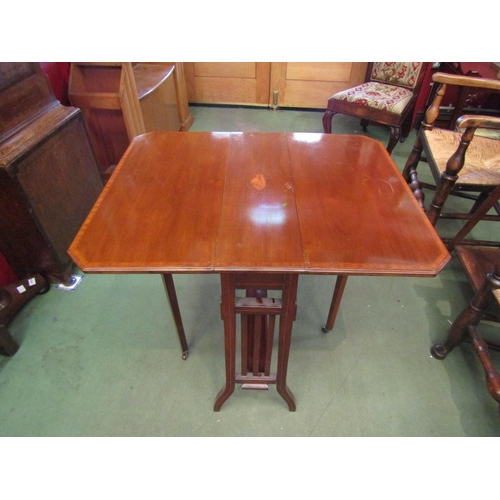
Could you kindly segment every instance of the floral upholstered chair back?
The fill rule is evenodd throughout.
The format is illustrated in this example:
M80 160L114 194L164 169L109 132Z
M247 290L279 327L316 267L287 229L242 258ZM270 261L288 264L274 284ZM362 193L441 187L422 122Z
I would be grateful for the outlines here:
M423 62L375 62L373 65L370 80L381 82L411 89L413 89L417 83Z

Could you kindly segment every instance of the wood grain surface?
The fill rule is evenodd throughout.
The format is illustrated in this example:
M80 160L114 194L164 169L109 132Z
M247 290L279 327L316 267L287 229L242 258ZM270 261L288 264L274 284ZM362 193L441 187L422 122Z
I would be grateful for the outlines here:
M448 261L450 256L382 144L365 136L298 133L278 133L152 132L134 139L73 243L69 252L81 269L87 272L278 272L336 274L435 276Z

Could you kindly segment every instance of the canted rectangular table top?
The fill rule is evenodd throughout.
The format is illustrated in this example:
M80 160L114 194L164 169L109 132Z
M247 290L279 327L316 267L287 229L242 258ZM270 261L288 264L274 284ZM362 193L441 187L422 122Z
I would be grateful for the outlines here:
M134 139L68 251L77 265L85 272L163 272L236 272L243 271L384 275L433 276L446 264L450 256L382 144L365 136L299 133L151 132Z

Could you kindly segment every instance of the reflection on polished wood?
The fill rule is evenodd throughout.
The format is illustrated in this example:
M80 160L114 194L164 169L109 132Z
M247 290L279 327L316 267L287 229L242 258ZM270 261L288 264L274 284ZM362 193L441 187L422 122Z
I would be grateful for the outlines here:
M308 273L342 275L333 310L337 311L347 275L435 276L449 260L450 256L382 144L362 136L286 133L152 132L134 139L70 248L72 258L85 272L145 273L221 273L223 295L222 314L225 326L226 386L217 399L216 411L233 391L235 382L256 383L247 373L259 365L258 376L269 377L265 352L262 359L256 356L246 372L236 379L235 362L236 313L260 316L280 314L278 366L274 383L292 411L295 407L293 396L285 385L298 275ZM248 310L236 304L235 293L239 279L244 279L245 290L266 290L280 275L285 277L281 310L259 311L256 301ZM251 334L246 340L256 342Z
M152 132L136 138L126 153L70 248L71 254L81 268L89 272L228 272L251 271L341 274L435 276L448 260L449 255L391 159L379 142L362 136L312 134L256 133ZM250 182L259 173L266 178L266 187L259 192Z

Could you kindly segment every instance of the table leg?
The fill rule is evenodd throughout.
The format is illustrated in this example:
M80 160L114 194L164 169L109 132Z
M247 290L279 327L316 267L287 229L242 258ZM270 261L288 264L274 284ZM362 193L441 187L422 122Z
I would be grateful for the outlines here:
M181 345L182 353L182 359L185 360L187 359L189 353L189 349L185 334L181 315L176 293L172 274L163 274L162 276L166 293L168 297L171 310L177 330L179 340Z
M221 407L234 391L235 385L235 370L236 348L236 325L235 302L234 274L221 274L222 301L221 306L221 312L224 325L225 366L226 370L226 382L225 387L218 393L214 407L214 411L219 411Z
M340 305L342 297L347 281L348 275L338 275L336 282L331 304L326 324L321 330L325 333L333 329L335 321Z
M287 403L290 411L296 411L296 406L294 397L286 383L286 379L291 340L292 327L296 311L296 300L298 284L298 275L294 274L286 274L282 300L282 307L283 311L280 318L279 335L278 360L276 379L277 391Z
M221 274L222 294L221 310L224 327L226 382L224 389L220 391L215 402L214 411L219 411L224 402L232 395L236 383L243 384L243 388L251 388L258 389L267 388L267 384L276 384L278 392L287 403L290 411L295 411L296 407L294 397L286 383L286 378L290 347L292 327L296 312L296 302L298 275L262 275L249 273L247 274ZM273 330L275 315L280 315L279 343L278 350L277 374L270 374ZM242 314L242 350L241 354L242 372L236 374L236 314ZM262 291L266 289L282 289L282 299L268 299ZM235 297L235 289L247 289L246 299Z

